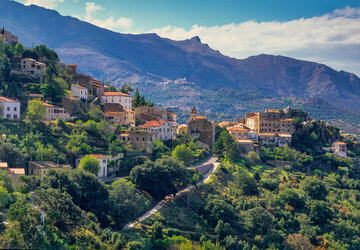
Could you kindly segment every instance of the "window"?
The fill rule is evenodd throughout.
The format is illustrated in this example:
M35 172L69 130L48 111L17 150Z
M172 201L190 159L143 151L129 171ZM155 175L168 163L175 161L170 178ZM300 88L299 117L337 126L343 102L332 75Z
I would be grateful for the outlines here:
M143 138L143 141L145 141L145 138Z
M34 173L34 170L32 168L31 170L31 175L35 174Z
M44 170L44 175L46 175L46 170Z
M9 118L10 120L11 116L10 114L9 114L7 114L7 118Z
M17 111L17 107L14 107L14 111Z
M103 159L103 163L106 163L107 160L105 159Z
M136 138L137 142L139 139L137 136Z
M7 111L10 111L10 107L7 107Z
M18 115L17 117L16 113L13 117L14 119L18 119Z

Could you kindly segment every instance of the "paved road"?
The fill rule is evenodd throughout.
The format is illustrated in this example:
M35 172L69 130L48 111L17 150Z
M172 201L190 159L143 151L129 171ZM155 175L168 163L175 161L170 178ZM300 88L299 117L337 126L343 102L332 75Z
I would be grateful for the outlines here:
M165 199L161 201L155 206L150 210L140 217L136 219L136 220L125 225L123 229L121 230L126 230L132 228L138 223L146 219L155 213L170 201L173 198L165 198ZM211 157L205 162L204 163L189 167L190 168L198 168L212 163L213 165L211 169L206 173L203 176L203 180L196 184L198 186L209 181L211 176L211 173L215 172L219 166L219 163L216 163L217 159L216 157ZM187 192L193 189L195 187L192 185L190 185L185 188L177 192L176 196L174 197L179 196L186 192Z

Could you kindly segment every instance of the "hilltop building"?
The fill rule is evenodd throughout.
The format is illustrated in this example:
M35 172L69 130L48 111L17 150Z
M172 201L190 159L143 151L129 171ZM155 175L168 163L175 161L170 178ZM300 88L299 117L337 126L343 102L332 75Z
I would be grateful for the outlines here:
M285 112L284 110L267 110L264 112L253 112L246 114L245 118L246 126L255 131L259 133L286 133L293 134L295 131L295 123L294 119L290 118L289 112Z
M0 37L4 42L7 45L13 44L17 44L18 42L18 37L14 35L10 32L5 30L5 28L1 28L3 29L0 29Z
M74 97L81 99L88 99L88 90L87 88L76 84L72 84L71 87L71 96Z
M23 58L25 59L21 59L21 71L22 71L29 74L34 77L40 79L40 81L42 84L46 69L46 64L44 63L42 63L30 58Z
M93 78L88 75L79 74L77 71L77 65L75 64L67 64L67 69L69 73L73 78L73 80L76 84L81 86L87 88L89 92L88 94L93 95L91 96L97 97L101 96L107 87L100 80L96 79Z
M215 124L209 121L208 121L206 116L197 116L197 111L195 107L191 107L193 108L190 111L190 119L188 123L187 122L188 130L187 128L188 133L190 136L198 138L200 142L204 143L210 146L211 148L215 141Z
M53 121L58 119L59 118L66 120L70 119L70 115L65 109L65 108L49 104L45 102L43 104L45 107L47 111L46 115L45 116L44 121Z
M247 127L233 126L235 127L231 127L227 128L228 131L232 136L235 140L235 141L242 140L248 140L249 138L250 129L246 128Z
M342 142L336 142L332 144L332 149L335 155L339 156L344 158L347 157L347 148L346 143Z
M129 131L125 131L125 133L119 135L119 139L133 146L135 150L140 150L138 151L144 150L148 155L152 154L152 139L153 137L151 133L147 131L141 130L127 130Z
M98 175L99 178L106 178L108 175L108 157L106 155L98 154L93 154L89 155L99 160L100 165L100 169ZM84 156L77 158L75 162L77 168L81 160Z
M67 170L71 170L72 168L70 165L66 164L57 164L51 161L42 161L34 162L36 161L31 161L30 163L29 161L29 166L28 171L29 175L34 176L40 177L41 178L45 176L49 173L50 170L53 170L58 172Z
M177 125L177 116L175 113L165 110L153 107L143 106L135 108L135 117L137 121L141 124L144 124L151 121L164 121L168 122L170 126L176 129Z
M121 104L124 108L125 109L131 110L132 108L132 98L130 95L119 92L104 92L101 96L101 102L106 104L107 103L116 103Z
M168 122L164 121L151 121L139 126L139 127L149 132L153 135L153 140L157 139L163 141L172 139L175 137L176 131Z
M4 97L0 97L0 115L4 118L13 119L15 120L20 119L20 101L18 101L8 98Z

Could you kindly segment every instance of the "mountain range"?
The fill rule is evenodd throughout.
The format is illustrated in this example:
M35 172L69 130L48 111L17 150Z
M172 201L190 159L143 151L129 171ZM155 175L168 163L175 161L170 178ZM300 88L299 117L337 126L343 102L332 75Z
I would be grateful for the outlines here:
M76 63L82 73L89 74L103 81L108 81L117 86L127 83L131 83L143 90L150 99L157 99L163 106L170 106L176 104L183 108L193 105L197 105L197 101L204 100L209 93L214 96L219 95L228 90L244 98L245 93L251 93L260 98L282 100L286 98L306 99L319 98L330 104L338 107L345 112L350 109L356 112L360 110L360 79L355 74L334 70L323 64L299 60L283 56L265 55L259 55L240 60L226 56L202 43L198 36L181 42L159 37L157 34L122 34L101 28L73 17L62 16L58 12L33 5L27 6L17 2L6 0L0 0L0 24L19 37L20 42L28 46L44 44L56 51L64 63ZM164 97L172 95L166 90L176 91L177 86L184 95L182 102ZM235 98L232 104L222 111L231 114L236 114L239 100ZM211 113L217 102L207 102L208 107L203 111ZM248 111L248 107L245 105L241 111ZM154 95L162 92L163 98Z

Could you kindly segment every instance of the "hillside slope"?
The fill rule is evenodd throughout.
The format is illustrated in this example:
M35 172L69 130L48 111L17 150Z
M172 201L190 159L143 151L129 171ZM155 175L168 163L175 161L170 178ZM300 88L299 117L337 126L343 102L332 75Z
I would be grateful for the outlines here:
M105 81L109 80L118 86L125 82L160 82L185 78L189 82L194 83L202 89L208 89L215 90L225 88L240 90L251 90L276 97L289 96L308 98L318 96L327 101L345 108L359 109L360 97L360 79L354 74L336 71L322 64L313 63L280 56L263 55L253 56L243 60L234 59L223 55L218 51L213 50L207 45L202 43L198 37L183 41L178 41L162 38L155 34L146 34L136 35L116 33L79 20L75 18L62 16L55 11L35 6L25 6L19 3L7 0L0 0L0 24L17 34L22 42L28 45L44 43L57 51L65 62L79 64L79 68L82 72L91 74Z

